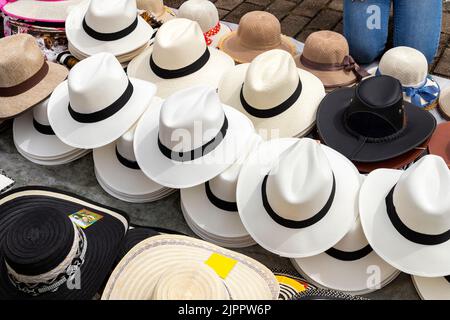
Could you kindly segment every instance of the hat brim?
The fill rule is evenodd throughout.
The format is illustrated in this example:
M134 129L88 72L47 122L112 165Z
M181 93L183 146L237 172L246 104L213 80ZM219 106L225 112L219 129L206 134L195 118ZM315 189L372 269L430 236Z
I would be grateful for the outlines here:
M325 253L306 258L298 259L292 259L292 263L299 273L315 285L327 289L332 289L360 295L366 294L378 290L392 282L401 272L382 260L374 251L364 257L355 261L342 261L334 258ZM372 274L369 270L374 270L375 267L377 271L377 282L373 283L369 280Z
M257 50L242 46L239 40L238 31L236 30L221 38L221 39L218 45L219 49L224 52L231 56L236 63L249 63L255 58L259 55L269 50L276 49L280 49L288 52L293 56L295 56L297 49L295 45L290 38L284 35L281 35L281 42L278 46L268 49L261 50L259 49Z
M33 125L33 111L29 111L14 120L13 131L14 143L18 148L31 155L39 159L52 158L59 158L71 153L78 151L77 148L72 147L64 143L55 135L48 135L38 132Z
M344 113L354 95L355 88L344 88L338 89L328 94L321 102L317 112L317 124L319 135L322 140L325 144L338 151L353 161L360 162L373 162L384 161L402 155L420 145L428 139L429 139L436 126L436 119L430 114L405 101L404 102L404 108L407 121L407 126L402 134L396 139L388 142L370 143L365 143L347 131L344 124Z
M65 29L68 40L73 47L89 56L102 52L108 52L116 56L124 55L130 52L132 52L149 42L153 33L153 29L142 17L138 16L138 23L136 28L126 36L120 39L112 41L102 41L94 39L85 32L83 28L83 20L88 9L88 2L87 4L78 6L71 10L66 20Z
M39 165L46 166L55 166L67 164L82 158L91 152L91 150L88 150L80 149L77 151L68 155L58 158L44 159L40 158L36 158L32 155L28 154L22 150L16 145L17 152L22 156L29 161Z
M137 161L145 174L154 181L166 187L179 189L192 187L206 182L222 172L235 162L245 149L247 143L254 132L254 128L250 120L241 113L223 104L224 112L228 120L228 129L227 133L219 145L213 150L204 156L192 161L181 162L177 162L168 158L160 152L158 145L159 133L159 124L161 105L149 109L142 117L139 121L135 134L134 149Z
M68 82L66 81L60 84L54 91L50 98L48 105L48 115L49 121L55 133L64 143L77 148L92 149L104 146L116 140L128 130L139 118L150 104L156 90L153 84L140 80L131 78L130 80L134 88L133 93L126 105L112 116L102 121L93 123L81 123L72 118L69 111L69 95Z
M157 91L156 95L162 98L166 98L176 92L194 85L208 85L214 88L217 88L220 80L224 73L234 66L234 62L228 55L213 48L207 48L210 52L210 57L207 63L199 70L187 76L171 79L164 79L157 76L150 67L150 58L153 51L153 46L151 46L131 61L128 66L127 71L129 76L148 81L154 83L157 87Z
M56 87L66 79L69 71L66 67L50 62L45 62L48 64L49 68L47 75L35 86L25 92L15 96L7 97L0 97L0 119L7 119L15 117L19 115L34 106L48 97Z
M380 169L373 172L365 179L360 192L359 204L361 221L367 239L372 247L379 256L389 264L402 271L409 274L426 277L436 277L445 276L450 274L450 241L437 245L432 245L428 246L414 243L403 237L395 228L392 224L388 216L386 207L385 198L400 178L403 171L386 169Z
M245 227L255 241L265 249L282 257L297 258L312 256L324 252L341 240L350 229L358 214L357 197L360 186L360 180L359 173L349 160L330 148L323 146L324 151L328 159L335 177L336 185L336 191L333 203L328 212L321 220L308 228L298 229L287 228L275 222L266 211L263 204L261 193L261 188L264 177L269 173L281 154L299 140L294 138L273 140L262 143L249 157L241 170L237 187L237 201L240 217Z
M218 91L220 98L223 103L231 106L246 115L253 123L257 132L261 132L269 134L275 131L279 132L278 138L299 136L309 132L311 127L314 126L316 119L316 112L321 100L325 95L325 91L323 85L318 78L311 74L300 69L297 69L302 83L302 92L296 102L286 111L274 117L268 118L261 118L255 117L246 112L242 105L240 98L242 87L245 81L248 68L251 64L243 64L236 66L224 75L220 82Z
M446 163L450 169L450 122L445 122L447 123L442 123L438 125L430 140L428 147L430 154L438 155L443 158Z
M2 9L5 15L19 19L42 22L59 23L64 23L70 9L83 1L81 0L75 0L69 1L16 1L7 3Z
M296 55L295 60L297 67L309 72L313 74L320 79L324 86L327 91L332 90L339 87L347 87L355 85L357 83L357 79L355 73L351 71L340 70L328 71L322 71L308 68L301 63L300 59L301 55Z
M422 300L450 300L450 283L443 277L430 278L426 277L412 276L412 280L417 292Z
M440 113L445 119L450 121L450 87L443 90L442 91L440 95L439 102L439 107L438 109Z
M213 39L212 40L210 47L217 48L219 45L220 40L225 36L231 33L232 31L230 27L224 23L220 22L220 27L221 25L220 31L215 35L209 38Z
M182 264L191 265L198 263L203 263L214 253L233 259L237 261L233 269L223 281L234 300L252 300L256 299L277 300L279 293L279 284L271 271L258 262L243 255L200 240L184 236L172 235L162 235L152 237L140 242L129 251L116 267L107 283L101 300L122 300L151 299L154 287L165 271L173 266Z
M82 284L80 290L72 290L63 285L56 291L37 296L31 296L16 289L9 279L3 256L0 252L0 298L10 300L15 299L26 300L30 299L39 300L88 300L93 298L101 287L112 267L116 256L116 251L128 228L128 217L124 212L104 206L78 196L51 188L35 187L27 187L13 190L2 195L0 199L0 219L2 227L0 234L0 238L4 238L9 226L13 224L21 215L21 210L35 206L49 206L59 208L64 216L85 209L98 213L104 217L82 231L87 237L88 247L84 262L80 269Z

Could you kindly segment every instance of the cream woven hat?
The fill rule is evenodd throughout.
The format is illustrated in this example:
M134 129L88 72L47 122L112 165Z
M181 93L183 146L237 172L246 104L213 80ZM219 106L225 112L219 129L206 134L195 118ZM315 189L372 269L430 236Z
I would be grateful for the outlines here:
M159 21L163 22L163 23L176 17L174 13L171 9L164 5L164 2L161 0L136 0L137 6L137 8L151 14Z
M254 134L249 141L243 154L232 166L217 176L203 184L194 187L181 190L181 200L182 210L186 220L196 234L203 239L224 247L236 248L241 247L246 247L255 244L254 240L250 236L244 227L241 221L237 210L236 195L236 189L238 177L242 166L249 154L262 140L258 135Z
M234 66L234 62L228 55L213 48L207 48L202 31L198 23L185 19L180 18L172 20L166 23L159 29L154 41L154 45L149 48L130 62L127 70L129 76L148 81L156 84L158 89L157 96L165 98L179 90L187 88L194 85L207 85L216 88L222 75Z
M246 229L257 243L267 250L283 257L298 258L313 256L328 250L344 237L351 228L358 214L357 199L360 183L360 177L358 171L350 161L335 151L308 138L300 139L286 138L264 142L251 154L242 168L239 176L237 188L237 202L239 214Z
M136 130L134 146L136 158L143 172L152 180L164 186L172 188L188 188L204 183L221 173L236 161L245 150L245 146L254 132L253 124L243 114L221 103L217 94L213 88L204 86L196 86L178 92L169 97L160 107L150 108L143 116L139 122Z
M421 159L405 171L382 169L374 171L366 178L360 192L359 204L362 225L366 236L370 244L377 254L387 262L398 269L409 274L426 277L438 277L450 275L450 204L450 171L443 159L429 154Z
M262 11L253 11L244 15L240 20L238 30L231 33L223 37L218 45L219 49L227 53L238 63L250 63L255 57L264 52L275 49L281 49L287 51L292 55L296 54L297 50L294 44L290 38L281 34L281 26L279 21L275 16L268 12Z
M66 21L66 31L67 37L72 46L86 55L90 56L102 52L108 52L118 56L134 51L149 42L153 34L153 30L150 25L146 23L144 19L138 16L136 4L136 0L92 0L82 5L78 6L71 10Z
M260 55L249 64L238 65L225 74L220 82L218 92L222 102L233 107L248 116L253 123L258 133L265 137L270 135L270 132L277 133L277 138L300 136L306 135L315 123L316 117L316 111L320 102L325 95L325 90L323 85L317 77L310 73L297 68L293 58L290 54L282 50L271 50Z
M102 295L102 300L247 300L277 300L279 292L279 285L273 273L259 262L243 255L214 245L203 241L184 236L170 235L159 235L144 240L131 249L120 262L113 272Z
M293 266L308 280L319 287L343 291L359 295L366 294L380 289L394 280L401 272L391 266L383 260L373 251L364 235L359 216L350 231L333 247L321 254L306 258L296 259L292 259ZM377 272L374 278L375 271Z
M413 48L401 46L390 49L381 58L377 72L379 74L391 76L399 80L403 87L404 97L405 100L419 107L429 110L437 106L437 102L440 94L440 88L438 84L428 73L428 65L427 60L423 53Z
M208 0L188 0L181 5L178 11L178 17L192 20L198 22L204 34L206 42L208 46L217 47L220 39L227 34L231 33L231 29L225 24L219 21L219 14L215 4Z
M447 88L443 90L439 100L439 110L441 114L445 119L450 120L450 88Z
M412 276L413 283L421 299L426 300L450 300L450 276L444 277L431 278L415 276Z
M58 85L67 77L68 71L65 67L57 64L45 61L44 55L37 44L33 36L25 34L19 34L0 39L0 119L6 119L14 117L27 110L47 98Z
M38 1L11 1L6 3L2 9L3 12L8 16L24 20L40 21L45 22L57 22L64 23L71 9L85 0L67 0L63 1L47 0L46 1L40 0Z
M65 143L74 147L89 149L98 148L113 142L130 129L148 107L156 90L153 84L138 79L128 78L117 59L110 53L100 53L78 63L72 68L67 81L60 84L51 95L48 107L48 115L49 121L56 135Z

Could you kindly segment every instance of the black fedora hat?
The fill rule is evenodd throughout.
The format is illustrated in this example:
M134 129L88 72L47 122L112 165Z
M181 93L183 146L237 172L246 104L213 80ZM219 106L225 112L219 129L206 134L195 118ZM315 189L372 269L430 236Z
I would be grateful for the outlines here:
M401 155L420 145L430 137L436 126L436 120L431 114L403 100L402 86L398 80L389 76L375 76L362 81L357 87L351 88L337 89L326 96L320 104L317 115L317 126L320 137L325 144L340 152L352 161L363 162L371 162L384 161Z
M13 190L0 196L0 299L41 300L86 300L94 297L107 277L113 265L120 244L128 228L128 216L124 213L69 193L50 188L40 187L27 187Z

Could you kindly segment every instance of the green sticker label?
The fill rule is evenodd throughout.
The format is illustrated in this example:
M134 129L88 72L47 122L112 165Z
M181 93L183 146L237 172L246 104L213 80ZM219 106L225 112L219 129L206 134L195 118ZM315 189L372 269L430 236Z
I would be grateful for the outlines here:
M86 209L83 209L79 211L70 215L69 217L73 223L74 223L78 226L84 229L88 228L96 222L103 218L103 216L99 214L93 212Z

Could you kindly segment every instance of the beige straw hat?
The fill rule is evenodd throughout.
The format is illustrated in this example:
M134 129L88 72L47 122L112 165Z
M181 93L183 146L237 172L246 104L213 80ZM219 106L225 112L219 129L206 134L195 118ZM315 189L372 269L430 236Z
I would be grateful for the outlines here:
M370 75L364 69L360 68L349 54L349 46L345 37L338 33L331 31L318 31L313 33L306 39L304 49L301 55L296 56L297 67L310 72L317 76L323 83L326 89L331 90L335 88L342 87L351 86L357 83L364 77Z
M237 30L222 38L218 46L220 50L224 51L228 54L238 63L249 63L258 55L266 51L274 49L281 49L295 55L296 51L296 47L288 37L281 34L281 27L280 23L276 17L268 12L260 11L255 11L245 14L241 19Z
M441 93L439 101L439 109L438 109L440 113L445 119L450 120L450 88L445 88Z
M14 117L18 115L42 101L49 96L57 85L64 81L69 71L63 66L53 63L45 61L44 55L39 48L35 40L31 35L23 34L16 35L0 39L0 119L5 119Z
M185 236L171 235L161 235L149 238L139 243L129 251L116 267L108 281L102 297L103 300L233 300L274 300L278 298L279 292L279 284L272 272L260 263L246 256L217 246L204 241Z
M162 22L163 23L174 18L175 18L175 14L169 7L165 6L163 1L161 0L136 0L138 10L142 10L154 16L157 20Z

